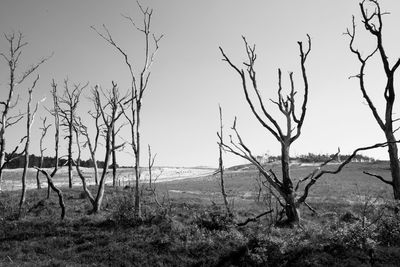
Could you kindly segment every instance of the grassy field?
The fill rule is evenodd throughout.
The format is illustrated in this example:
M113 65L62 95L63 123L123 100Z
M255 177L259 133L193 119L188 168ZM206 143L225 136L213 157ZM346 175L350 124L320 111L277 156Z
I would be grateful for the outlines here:
M311 192L309 202L317 211L316 215L305 207L301 208L302 219L301 225L292 229L274 227L276 212L240 228L235 224L275 206L262 198L258 200L256 179L259 173L252 169L226 172L226 185L230 202L234 210L234 219L225 215L219 188L218 177L208 176L157 183L158 199L162 207L157 206L152 195L143 186L143 221L136 221L133 215L133 197L131 188L107 186L103 209L99 214L89 215L90 204L84 196L80 187L63 188L67 209L65 221L60 221L58 203L55 193L46 201L46 189L28 191L27 204L20 219L17 215L18 190L0 192L0 266L7 266L238 266L397 266L400 261L400 214L392 212L398 208L391 200L391 190L387 185L361 173L365 170L389 177L388 163L352 163L338 175L322 177ZM305 177L314 167L293 165L292 170L293 177ZM279 174L278 165L270 165ZM93 191L97 188L91 185Z
M179 180L188 178L205 176L214 172L215 170L211 168L199 168L171 167L154 167L152 170L153 180L155 179L160 182L174 180ZM5 169L2 186L3 190L12 191L21 189L21 184L20 180L22 175L22 169ZM133 168L120 168L117 172L117 185L122 186L129 186L134 184L134 172ZM53 178L53 182L58 186L68 186L68 169L64 167L59 169L55 176ZM36 176L37 170L30 168L27 175L27 189L33 189L37 187ZM86 178L87 184L91 185L95 184L93 168L80 168ZM72 172L74 177L73 182L73 186L81 186L81 181L74 167ZM145 182L149 180L149 175L146 167L142 171L141 181ZM45 176L39 173L39 175L41 186L47 186L47 182ZM109 170L106 180L106 184L111 185L112 181L111 170ZM50 174L53 169L47 169ZM101 172L99 171L99 177Z

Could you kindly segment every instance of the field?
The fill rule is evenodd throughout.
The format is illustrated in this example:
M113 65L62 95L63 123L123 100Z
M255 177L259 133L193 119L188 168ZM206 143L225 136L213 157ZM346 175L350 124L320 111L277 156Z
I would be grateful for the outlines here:
M164 167L154 167L152 171L153 180L156 179L156 181L161 182L184 179L194 177L199 177L213 173L215 169L207 168ZM3 180L2 188L7 191L12 191L21 189L20 177L22 176L20 169L6 169ZM117 184L120 186L129 186L135 182L133 180L134 176L134 172L133 168L119 168L117 174ZM54 183L58 186L68 186L68 169L64 167L59 169L57 173L53 178ZM32 189L36 188L36 175L37 171L34 169L28 169L27 186L28 189ZM94 176L92 168L81 168L81 171L87 179L87 182L90 186L95 184ZM73 182L73 186L80 186L82 185L81 181L74 168L72 173L74 177ZM149 180L149 174L146 168L142 172L141 180L145 182ZM106 184L112 185L111 170L109 170L106 180ZM46 178L41 173L40 176L41 186L47 186ZM45 169L51 174L52 169Z
M306 207L301 208L302 220L300 226L290 229L276 227L272 224L277 214L274 212L240 228L236 224L276 206L268 202L268 194L262 194L259 199L256 180L258 172L245 166L236 170L228 170L225 177L228 196L235 215L233 219L226 216L222 204L218 176L206 175L213 170L200 171L201 177L193 170L181 175L160 176L157 186L158 200L163 207L156 206L153 195L143 185L143 221L136 221L132 214L133 204L131 187L125 185L115 188L107 186L103 209L99 214L89 214L90 204L78 184L71 189L63 188L67 208L66 219L60 222L57 198L54 192L49 200L45 200L46 189L28 191L27 204L22 217L17 221L17 207L19 192L15 186L0 193L0 265L11 266L104 266L110 265L127 266L397 266L400 261L400 217L397 213L398 207L393 202L390 187L381 182L362 173L367 170L389 178L388 164L384 162L370 163L352 163L336 176L325 176L312 188L308 203L317 210L316 215ZM292 165L292 177L305 177L315 166ZM19 172L13 171L6 181L19 180ZM67 179L64 172L56 179L62 185L62 179ZM121 170L120 176L128 176L128 170ZM279 175L278 165L270 165L275 171ZM91 186L93 192L97 187Z

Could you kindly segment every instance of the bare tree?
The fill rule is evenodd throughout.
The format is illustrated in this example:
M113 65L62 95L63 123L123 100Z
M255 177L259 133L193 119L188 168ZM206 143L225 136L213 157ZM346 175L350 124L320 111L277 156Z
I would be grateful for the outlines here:
M221 131L217 132L218 139L219 153L219 170L215 173L219 172L220 176L220 181L221 191L224 203L228 216L232 216L232 212L231 212L227 198L224 181L224 175L223 154L223 137L224 139L223 132L223 125L222 110L220 105L219 108L220 126L220 130Z
M43 167L44 157L44 151L48 148L44 148L43 145L43 141L45 137L47 134L48 129L50 128L51 124L46 124L47 117L46 116L43 120L42 118L42 127L40 128L42 132L41 133L40 142L39 140L40 154L40 159L39 168L41 168ZM38 170L36 174L37 189L41 189L41 185L39 177L40 171Z
M58 171L59 163L59 132L60 124L59 109L57 91L57 85L53 79L51 84L52 88L53 108L50 112L54 116L55 138L55 165L53 170L50 174L45 170L43 168L35 167L36 170L41 172L46 177L48 184L48 189L47 200L50 196L50 188L57 193L61 210L61 219L63 220L65 217L65 205L62 191L54 184L52 179Z
M115 124L112 130L112 137L111 141L112 153L112 172L113 186L114 188L117 184L117 175L116 175L118 163L117 165L117 159L116 152L119 150L124 148L125 144L126 143L120 144L116 144L116 138L123 127L127 125L124 123L120 124L118 129L116 125L117 121L115 121ZM119 103L116 102L111 104L111 108L116 109L116 113L120 107L121 106L115 105ZM113 101L119 101L119 97L117 98L112 98ZM124 97L125 100L128 97Z
M24 47L28 45L24 40L22 33L17 34L13 33L3 35L9 44L9 53L0 53L0 55L7 63L9 70L9 82L7 90L7 95L6 99L0 102L1 109L0 112L0 191L1 187L3 170L6 167L7 163L11 161L10 155L19 156L19 153L10 153L7 160L5 159L6 141L6 133L8 128L16 124L23 118L23 114L20 113L16 114L11 114L10 112L15 109L18 103L19 97L18 95L15 99L15 89L21 84L45 62L52 56L41 59L38 63L31 66L20 74L17 73L17 69L20 62L20 58Z
M66 138L68 139L68 168L69 188L72 188L72 179L73 159L72 155L73 151L72 150L74 130L74 120L76 116L76 112L80 98L81 93L88 85L88 83L82 86L79 84L74 84L72 88L69 86L67 78L64 81L64 90L63 95L59 97L58 102L58 112L61 117L63 122L61 126L67 127L67 134Z
M31 133L31 127L34 120L35 115L38 108L39 102L36 105L32 113L31 108L31 106L33 89L34 89L39 79L39 74L36 79L34 81L32 85L28 90L27 112L26 113L26 135L24 153L24 165L22 177L22 191L19 206L19 215L21 215L22 208L25 202L26 196L26 182L27 172L29 164L29 152Z
M358 74L352 77L359 78L359 84L362 95L366 101L377 123L384 133L388 144L388 152L390 161L391 177L391 181L386 180L381 176L369 173L367 174L377 178L392 186L395 199L400 199L400 168L397 143L396 144L395 132L400 128L394 129L394 123L400 119L393 119L393 110L395 101L394 78L395 73L400 64L400 58L391 66L383 42L383 21L382 16L388 13L382 12L377 0L363 0L359 5L362 17L362 23L366 30L373 36L376 43L373 51L364 56L355 46L356 26L354 15L352 21L352 28L347 30L346 35L350 36L350 42L349 46L352 53L356 55L360 65L360 69ZM380 115L376 107L367 90L365 82L365 70L369 61L377 53L380 58L386 78L386 84L382 91L386 102L384 116ZM368 13L368 7L371 7L372 12Z
M249 149L244 143L236 128L236 117L232 128L236 135L239 144L234 143L231 135L231 146L221 143L224 148L237 155L245 158L252 162L279 193L285 201L284 207L288 223L295 223L299 221L299 216L295 199L295 194L292 180L290 176L290 167L289 162L290 154L290 146L300 136L306 113L308 97L308 82L306 72L305 63L311 49L311 39L307 34L308 40L308 49L304 51L302 42L298 42L300 53L300 62L304 87L304 94L300 117L295 113L295 97L296 93L294 83L293 72L289 73L291 88L290 93L285 96L282 93L282 79L281 70L278 68L278 101L270 100L278 106L279 111L283 114L286 121L286 132L270 114L266 109L258 88L254 66L257 57L255 50L255 46L250 46L245 38L243 37L248 58L248 62L243 63L247 69L247 73L252 87L257 99L256 102L252 100L249 94L249 90L245 71L235 66L224 52L222 48L219 47L224 59L240 76L247 103L248 103L254 115L261 124L264 127L274 136L281 145L281 158L282 180L281 182L273 173L266 171L262 165L252 155ZM262 112L258 111L254 105L258 102Z
M315 170L304 178L299 178L297 184L294 188L294 183L290 173L290 147L293 142L297 140L300 136L306 113L309 89L305 65L308 56L311 50L311 39L307 34L308 40L308 49L304 51L302 42L298 42L300 54L300 64L304 88L304 95L300 115L296 115L296 101L295 96L297 92L294 84L293 73L289 72L290 86L290 92L285 97L282 93L282 77L280 68L278 71L278 101L271 100L271 102L277 106L284 119L286 127L286 132L277 122L266 109L266 105L262 99L257 83L256 72L254 68L256 58L255 47L248 45L247 40L243 37L248 58L248 61L243 63L247 69L247 73L232 63L221 47L220 48L223 58L240 76L246 100L253 114L262 126L268 130L277 140L281 145L281 163L282 177L280 180L272 169L266 169L252 153L250 149L244 142L237 129L237 120L235 118L232 128L234 136L230 135L230 144L220 142L225 150L249 161L257 168L264 178L266 182L270 184L277 194L273 193L276 199L282 206L282 211L286 216L286 220L282 223L290 225L298 223L300 219L298 209L302 203L313 210L306 200L310 189L320 177L326 174L335 174L339 172L356 156L357 152L392 145L387 142L356 149L350 157L344 161L333 170L327 170L323 168L338 156L339 152L334 155L335 156L323 163ZM248 84L248 78L254 93L256 101L250 96ZM303 188L303 193L299 194L298 190ZM307 183L300 189L300 186L303 182Z
M94 111L90 111L88 112L93 119L95 123L95 134L94 141L92 141L89 135L88 128L83 122L82 124L81 118L77 116L76 120L77 130L79 130L79 134L83 135L87 141L84 143L84 147L87 146L89 150L93 164L94 172L95 184L98 185L98 167L96 155L97 150L99 143L99 139L101 132L101 126L100 122L101 118L101 109L102 107L98 105L98 101L96 100L98 87L95 87L92 91L92 98L90 98L94 106ZM77 148L80 149L80 147ZM77 158L80 159L80 157Z
M145 38L145 56L143 67L138 67L138 73L135 75L134 67L126 52L115 42L107 27L103 25L104 34L102 33L93 26L91 27L97 34L118 51L123 57L129 71L131 80L130 89L130 99L125 102L124 112L125 116L129 122L131 135L131 140L130 144L133 150L135 157L134 169L135 175L135 216L141 219L140 194L140 179L141 175L140 162L140 125L142 102L144 93L147 88L151 72L151 67L159 47L159 42L163 36L157 37L150 31L151 21L153 10L148 8L144 8L138 3L141 12L143 16L143 24L141 27L136 24L132 18L128 16L124 16L132 25L134 29L144 34ZM130 114L126 111L130 109Z
M152 146L148 145L148 164L149 180L149 184L148 189L153 196L154 198L154 200L158 207L162 208L162 205L158 199L156 184L157 179L161 176L162 172L161 172L155 177L153 177L153 169L155 161L157 154L156 154L153 156L152 157L151 147Z
M112 89L107 94L103 93L106 99L106 104L102 104L99 90L101 89L97 86L93 89L93 98L96 108L100 113L104 127L103 131L105 140L105 156L103 168L96 197L95 198L88 188L86 182L86 178L81 171L80 168L81 148L79 140L79 134L85 135L87 146L92 147L89 135L86 127L79 118L77 119L74 127L76 136L78 151L78 158L76 163L76 167L78 174L82 181L83 189L90 201L93 207L92 212L96 213L100 211L102 202L104 196L106 175L108 171L109 164L112 152L112 150L120 148L123 144L117 147L112 147L112 140L113 128L115 127L115 123L122 115L122 110L120 110L121 103L126 100L125 97L121 97L116 83L112 82Z

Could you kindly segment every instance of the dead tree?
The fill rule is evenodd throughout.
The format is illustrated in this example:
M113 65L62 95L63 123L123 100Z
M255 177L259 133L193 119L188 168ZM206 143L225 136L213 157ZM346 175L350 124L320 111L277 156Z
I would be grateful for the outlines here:
M232 216L232 212L230 209L225 188L224 179L224 175L223 154L223 124L222 111L221 106L219 106L220 126L220 131L216 133L218 137L219 157L219 170L216 172L219 172L220 176L220 181L221 191L224 203L228 216Z
M116 142L116 138L119 134L121 130L125 125L126 127L126 123L122 123L117 128L117 121L115 121L115 124L112 130L112 137L111 141L112 153L112 175L113 187L117 187L117 165L118 167L117 160L117 156L116 152L123 149L125 145L125 142L121 144L117 144ZM121 108L118 103L119 102L114 102L111 106L112 109L116 109L115 113L118 113L118 109ZM119 101L120 97L119 96L111 98L112 100L113 101ZM126 95L123 99L124 99L128 98L127 97ZM118 91L115 92L119 93Z
M23 118L23 114L20 113L16 114L11 114L18 104L19 96L15 97L15 90L20 85L29 77L45 62L52 56L41 59L38 63L31 66L20 74L17 73L17 69L20 62L20 58L24 47L28 45L24 40L22 33L15 34L16 33L4 34L5 38L9 44L9 53L0 53L0 55L7 63L9 71L9 82L7 86L7 96L5 100L0 101L1 110L0 111L0 192L1 188L3 170L11 160L10 156L12 153L8 156L8 160L5 159L6 142L6 138L5 136L8 128L16 124ZM14 153L15 157L20 155Z
M87 127L82 123L80 118L74 127L76 136L78 152L78 158L76 163L76 167L78 174L82 181L83 189L92 205L92 212L96 213L100 211L105 189L105 182L111 156L112 150L120 148L123 144L117 147L112 147L112 140L113 128L115 127L115 123L122 115L122 110L119 108L122 102L126 100L125 97L121 97L116 83L112 82L112 89L107 94L103 93L103 94L106 99L106 104L102 104L100 93L100 89L97 85L93 91L93 98L96 108L100 113L103 124L103 130L105 141L105 153L104 164L97 193L95 197L93 195L87 187L86 178L80 170L80 166L81 148L79 140L79 135L81 134L85 136L87 145L91 146L90 138L87 132Z
M162 172L155 177L153 177L153 170L155 159L157 155L152 156L151 147L152 146L148 145L148 163L149 181L149 185L148 189L153 196L154 198L154 200L158 207L160 208L163 206L158 199L156 184L157 179L161 176Z
M43 120L42 118L42 127L39 129L42 131L39 143L40 151L40 157L39 168L41 168L43 167L44 157L44 151L48 148L44 148L43 145L43 141L45 137L47 134L48 129L50 128L51 124L46 124L47 117L46 116ZM41 185L39 177L40 172L38 169L36 175L37 189L41 189Z
M141 175L140 162L140 126L142 102L144 93L147 88L151 72L151 67L159 47L159 42L163 36L157 37L150 31L151 21L153 10L148 8L144 8L139 4L138 4L143 16L143 24L141 27L136 24L132 18L128 16L124 16L132 25L134 29L144 34L145 40L144 44L145 48L144 63L142 67L138 67L138 71L136 74L133 66L129 58L127 53L115 42L107 27L103 25L104 34L102 33L93 26L91 27L97 34L118 51L118 53L122 55L130 73L131 84L130 82L130 99L124 103L125 116L128 121L130 126L131 138L130 144L133 150L135 157L134 169L135 175L135 216L141 219L140 194L140 179Z
M26 113L26 133L24 153L24 165L22 177L22 189L21 196L19 204L19 215L21 215L22 208L25 202L26 196L26 182L27 172L29 164L29 153L31 133L31 127L34 120L35 115L38 108L39 102L36 105L32 113L31 108L31 106L33 89L34 89L39 79L39 74L36 79L34 81L32 85L28 90L27 112Z
M64 122L60 125L66 127L67 131L68 147L68 176L69 188L72 188L72 179L73 159L72 155L73 151L72 150L74 130L73 128L74 120L76 116L76 112L80 98L81 92L88 86L88 82L83 86L79 84L74 84L72 89L68 83L67 78L64 82L64 91L62 96L59 96L58 103L58 112Z
M223 58L239 75L242 81L242 85L247 103L250 107L252 112L257 119L277 140L281 145L281 159L282 179L281 181L265 169L252 155L250 151L244 143L236 128L236 117L232 128L235 133L238 140L239 144L234 143L231 136L231 146L221 143L225 149L252 162L264 176L267 180L282 197L285 202L284 208L288 223L297 223L299 219L292 179L290 175L290 168L289 161L291 144L299 138L304 121L306 112L308 97L308 83L305 65L308 56L311 49L311 39L307 34L308 40L308 49L304 51L302 42L298 42L300 53L300 62L304 87L304 91L303 102L301 106L301 112L298 116L295 111L295 96L297 92L294 85L293 72L289 72L289 77L291 86L290 93L285 96L282 93L282 77L280 68L278 71L278 101L271 100L273 104L276 104L279 110L284 116L286 124L286 132L270 114L267 110L258 88L254 66L256 59L255 45L251 47L243 36L248 60L244 64L247 69L247 78L244 70L239 68L232 63L221 47L220 48ZM249 94L248 78L252 87L257 99L256 101L252 100ZM257 110L255 106L258 102L261 112Z
M59 111L57 91L57 85L53 79L51 84L52 88L53 108L50 112L54 116L55 138L55 165L53 170L50 174L42 168L34 167L37 171L39 171L46 177L48 184L48 189L47 200L50 196L50 188L57 193L61 210L61 220L65 219L65 205L62 191L54 184L52 179L58 171L59 163L59 137L60 119L58 111Z
M354 15L352 21L352 28L347 30L346 35L350 36L350 42L349 46L352 53L356 55L360 65L359 73L353 77L358 78L361 92L363 97L366 101L371 111L374 118L385 135L388 145L388 152L390 161L391 177L391 181L386 180L382 177L378 175L367 173L373 177L375 177L392 186L393 190L394 198L400 200L400 168L398 150L395 133L399 128L395 129L394 123L400 119L393 119L393 111L395 100L394 75L400 64L400 58L391 66L383 42L383 21L382 16L389 13L382 12L378 1L374 0L363 0L359 5L362 17L362 23L368 33L372 35L376 43L373 51L366 55L361 52L355 47L356 25ZM382 64L386 80L386 85L382 90L386 104L383 117L379 112L369 94L365 82L365 70L369 62L377 54ZM371 12L368 12L368 7L371 7Z
M95 123L95 135L93 143L89 135L88 131L88 127L82 122L80 117L77 117L76 126L77 124L77 130L79 130L79 134L83 135L87 141L84 143L84 147L87 146L89 150L93 164L94 172L95 184L98 185L98 168L96 154L99 143L99 139L101 132L101 127L100 123L101 117L101 106L97 105L97 99L96 101L97 94L96 90L99 90L95 87L92 91L92 98L90 98L94 106L94 111L90 111L88 112L93 119ZM77 148L80 149L80 147ZM77 158L80 159L80 157Z
M278 179L272 169L268 170L261 163L252 153L249 147L245 145L243 140L237 129L237 121L235 117L232 129L234 133L234 138L231 134L229 144L220 142L225 150L249 161L254 165L277 194L274 193L277 200L282 205L282 210L286 217L284 224L291 225L298 223L300 219L298 209L302 203L312 209L306 202L307 197L310 189L320 177L326 174L335 174L339 172L355 157L357 152L391 145L388 143L381 143L371 146L356 149L350 157L333 170L324 170L323 168L331 161L336 158L339 152L330 159L322 164L314 171L309 175L304 178L299 179L295 188L294 183L290 173L290 147L293 142L297 140L300 136L306 113L309 89L305 64L308 56L311 50L311 40L308 35L308 49L304 51L302 42L298 42L300 54L300 64L304 89L303 101L301 107L300 115L296 114L296 107L295 96L297 92L294 84L293 73L289 72L290 88L289 94L285 96L281 93L283 89L282 84L281 69L278 70L278 101L271 100L271 102L277 106L285 119L286 132L271 115L267 110L258 88L256 73L254 66L256 58L255 46L249 46L244 36L243 39L245 44L248 60L244 65L247 69L247 73L233 64L221 47L220 50L224 59L240 76L246 100L253 114L262 126L268 130L277 140L281 145L281 162L282 178ZM256 100L251 97L249 92L248 79ZM303 182L307 182L301 195L299 192L300 186Z

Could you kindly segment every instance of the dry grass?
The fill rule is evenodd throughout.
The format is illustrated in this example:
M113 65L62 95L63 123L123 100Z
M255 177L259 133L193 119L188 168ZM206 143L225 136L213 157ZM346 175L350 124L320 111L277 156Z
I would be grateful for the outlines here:
M362 174L362 170L374 171L386 176L389 172L386 165L352 164L338 176L326 177L317 184L312 192L310 202L318 211L318 215L314 215L307 208L302 208L302 226L294 229L282 229L271 226L272 217L265 216L257 223L252 223L244 227L236 227L235 223L266 210L265 203L255 203L254 191L256 171L228 172L226 183L229 195L234 200L235 220L231 220L225 216L220 195L217 177L205 177L162 183L158 184L158 196L164 207L159 209L144 188L143 221L134 220L132 213L133 203L131 190L107 187L102 213L89 215L90 207L88 200L83 197L80 186L72 189L63 188L67 208L66 219L60 222L56 195L38 205L46 195L46 189L28 191L26 208L21 219L16 221L19 191L0 192L0 265L11 266L106 266L110 265L127 266L362 266L396 266L400 260L400 217L387 207L396 207L387 201L391 191L381 183ZM293 176L302 177L310 171L310 167L293 167ZM376 196L386 200L378 204L373 202Z

